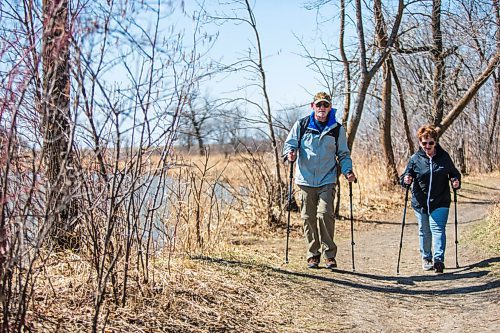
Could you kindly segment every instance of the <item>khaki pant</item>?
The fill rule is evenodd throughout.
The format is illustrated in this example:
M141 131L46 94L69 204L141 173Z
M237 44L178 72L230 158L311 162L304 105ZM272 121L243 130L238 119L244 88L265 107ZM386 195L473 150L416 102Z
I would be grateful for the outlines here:
M322 251L325 258L335 258L337 253L337 247L334 241L334 232L335 224L333 204L335 189L335 184L328 184L321 187L309 187L300 185L302 201L301 204L301 217L304 222L304 231L307 247L307 258L320 255Z

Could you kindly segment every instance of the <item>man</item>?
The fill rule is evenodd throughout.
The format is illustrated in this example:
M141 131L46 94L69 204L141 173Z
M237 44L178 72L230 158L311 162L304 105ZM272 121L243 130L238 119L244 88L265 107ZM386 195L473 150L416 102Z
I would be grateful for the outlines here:
M312 268L317 268L320 262L321 254L324 256L327 268L331 269L337 267L336 259L337 247L333 240L335 223L333 204L335 189L335 185L337 181L337 163L340 163L341 171L349 182L353 182L356 178L352 170L352 162L347 144L346 133L344 127L336 122L335 115L336 110L331 107L331 98L326 92L319 92L314 97L311 107L313 111L310 115L296 122L288 135L283 148L283 153L291 163L296 160L298 151L298 158L295 181L301 190L301 217L304 222L304 230L307 246L307 267Z

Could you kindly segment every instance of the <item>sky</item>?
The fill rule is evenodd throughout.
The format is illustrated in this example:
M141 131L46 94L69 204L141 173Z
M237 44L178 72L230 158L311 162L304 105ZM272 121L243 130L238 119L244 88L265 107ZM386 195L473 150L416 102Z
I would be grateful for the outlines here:
M315 47L318 51L323 48L313 42L318 39L316 30L317 24L317 14L315 10L308 10L304 8L305 1L291 0L256 0L253 7L262 46L264 59L264 66L272 108L276 110L292 105L304 105L310 102L314 93L325 89L318 81L315 73L307 67L307 60L302 57L304 50L298 39L299 38L307 44L310 52L315 52ZM215 47L211 52L211 56L225 63L231 63L248 48L255 43L255 35L249 25L236 26L230 22L220 27L212 27L213 31L218 31L220 35ZM206 88L211 93L218 94L248 83L241 77L231 77L221 81L211 81ZM336 25L328 29L335 36ZM217 8L209 6L209 10Z

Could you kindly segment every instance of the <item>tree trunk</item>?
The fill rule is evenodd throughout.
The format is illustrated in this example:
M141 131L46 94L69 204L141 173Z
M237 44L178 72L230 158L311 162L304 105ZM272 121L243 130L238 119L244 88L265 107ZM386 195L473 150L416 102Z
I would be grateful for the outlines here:
M345 31L345 0L341 0L340 24L339 43L339 49L344 69L344 108L343 112L342 125L347 129L347 125L350 111L351 101L351 81L350 66L345 51L344 41Z
M432 18L431 22L433 41L433 45L432 54L434 63L433 80L433 90L432 94L433 102L433 113L430 122L436 126L439 126L443 118L444 112L444 92L443 88L445 77L445 56L443 51L442 34L440 23L441 21L441 0L433 0Z
M349 150L353 151L352 150L356 133L359 126L366 96L371 80L371 78L368 78L365 74L361 74L361 80L360 85L358 89L358 93L357 98L355 104L355 108L350 121L347 130L347 141Z
M379 116L380 138L384 153L387 181L391 184L396 185L398 182L398 174L396 168L391 138L392 103L392 75L391 71L392 65L392 59L390 54L382 65L383 72L382 95L382 109ZM381 0L375 0L374 5L375 22L378 46L382 51L387 45L387 30L382 13Z
M206 154L205 147L201 130L201 125L196 119L194 114L192 118L191 118L194 131L194 135L197 141L198 145L199 155L202 156Z
M492 153L495 135L496 127L498 120L498 114L500 102L500 66L493 73L494 82L493 103L493 108L491 113L491 117L489 123L489 128L487 148L486 152L487 154L487 159L488 171L492 172L494 168L495 163L493 162L493 158ZM496 42L496 48L497 54L500 53L500 14L499 1L495 0L493 2L493 7L495 10L495 14L496 18L497 28L495 36Z
M389 57L383 66L383 77L382 100L382 110L379 117L380 133L380 137L383 149L386 171L387 181L391 184L396 185L399 181L398 173L396 168L394 154L391 139L391 123L392 105L391 101L392 91L392 77L390 68L392 64L391 59Z
M489 125L490 125L489 130L487 147L486 151L487 155L487 159L488 171L491 172L494 170L494 166L493 157L492 151L494 146L494 141L497 123L498 123L498 112L500 108L499 106L500 102L500 68L498 68L497 72L494 76L494 85L493 89L494 89L493 95L494 99L493 104L493 108L491 114Z
M415 152L415 147L409 125L407 112L404 100L403 90L393 63L392 64L391 69L394 80L398 91L398 95L400 107L403 119L403 123L406 137L408 145L409 155L413 155Z
M43 153L46 176L48 181L47 190L46 217L52 239L56 244L62 247L77 247L78 240L72 236L76 221L76 206L73 196L75 177L72 146L73 134L70 115L69 44L70 38L68 26L68 0L43 0L43 47L42 51L43 63L43 89L41 105L41 109L43 140Z

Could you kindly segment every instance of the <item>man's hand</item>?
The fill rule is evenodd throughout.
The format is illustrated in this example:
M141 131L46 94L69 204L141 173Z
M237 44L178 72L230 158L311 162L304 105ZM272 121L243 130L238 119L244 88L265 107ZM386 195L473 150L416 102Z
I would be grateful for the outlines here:
M356 177L354 173L352 171L350 172L345 175L346 179L350 182L354 182L356 181Z
M413 177L411 175L407 174L404 177L404 182L406 185L410 185L412 183L413 179Z
M296 158L297 155L295 150L292 150L288 153L287 158L289 162L294 162Z
M460 182L457 178L453 178L452 177L451 182L453 189L458 189L460 186Z

